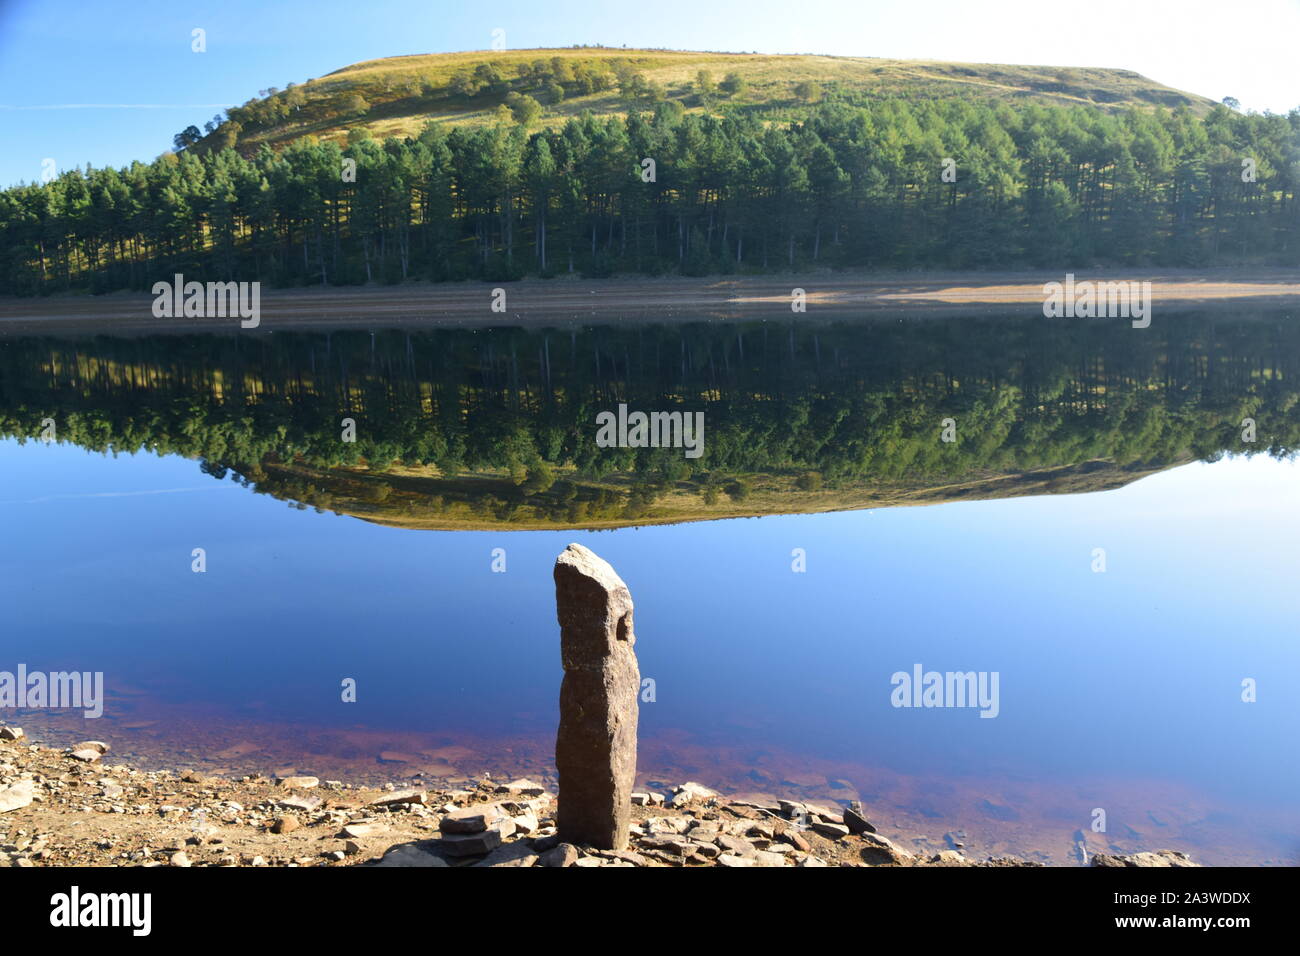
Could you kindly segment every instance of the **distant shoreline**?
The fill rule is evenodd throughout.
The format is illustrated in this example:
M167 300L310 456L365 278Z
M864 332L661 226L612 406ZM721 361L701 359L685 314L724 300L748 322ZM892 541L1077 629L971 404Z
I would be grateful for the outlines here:
M629 321L660 322L767 319L792 316L799 321L860 316L917 317L1037 313L1044 299L1043 284L1063 281L1066 272L845 273L827 272L764 276L644 277L528 279L512 282L413 282L392 286L309 287L262 290L259 331L328 328L546 326ZM101 296L0 297L0 336L64 332L122 333L240 331L238 318L157 319L151 314L152 294L114 293ZM1300 275L1294 270L1076 270L1078 281L1151 282L1154 304L1181 310L1247 304L1259 309L1300 303ZM806 312L791 312L791 294L796 288L806 291ZM505 289L506 310L492 311L493 289Z

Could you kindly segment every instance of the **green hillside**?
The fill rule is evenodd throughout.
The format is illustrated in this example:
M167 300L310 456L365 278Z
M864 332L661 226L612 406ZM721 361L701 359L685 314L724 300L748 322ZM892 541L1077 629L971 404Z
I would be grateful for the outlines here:
M271 88L229 113L229 120L202 137L202 147L282 145L307 135L342 142L351 128L366 128L376 137L417 135L427 122L461 125L488 125L506 101L527 95L543 108L532 123L552 127L586 111L614 116L672 99L690 111L732 110L774 120L798 118L824 97L839 97L852 102L903 95L914 98L973 97L1022 103L1094 106L1109 111L1133 107L1185 107L1202 114L1215 105L1208 99L1166 87L1127 70L951 63L933 61L803 55L777 55L579 47L575 48L469 52L395 57L363 62L282 90Z

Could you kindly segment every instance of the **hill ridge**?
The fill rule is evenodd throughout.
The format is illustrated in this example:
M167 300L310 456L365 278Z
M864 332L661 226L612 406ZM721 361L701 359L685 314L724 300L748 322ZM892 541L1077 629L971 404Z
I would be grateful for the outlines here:
M509 98L531 97L540 108L529 123L554 127L584 112L616 116L675 100L687 111L752 113L772 122L799 119L826 97L853 103L892 97L919 99L963 98L1094 108L1109 112L1131 108L1183 107L1202 115L1215 105L1210 99L1162 85L1132 70L1104 67L1025 65L824 54L795 54L578 46L397 55L360 61L284 89L270 87L207 124L206 133L192 126L177 136L177 147L256 149L264 143L278 149L306 136L342 143L352 130L364 130L376 138L416 136L426 124L490 125Z

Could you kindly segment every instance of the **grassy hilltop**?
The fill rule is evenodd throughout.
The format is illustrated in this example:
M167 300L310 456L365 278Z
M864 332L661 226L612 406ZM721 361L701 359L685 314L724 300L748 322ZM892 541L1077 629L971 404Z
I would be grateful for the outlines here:
M265 143L278 147L307 135L342 142L350 129L364 128L377 138L415 136L430 121L452 125L487 125L510 95L533 97L543 109L535 124L552 127L585 111L617 116L665 100L679 101L688 111L725 108L774 120L798 118L824 96L834 93L856 100L893 96L917 98L966 97L1048 105L1088 105L1111 111L1132 107L1187 107L1200 115L1215 105L1210 100L1161 85L1131 71L1111 69L949 63L936 61L802 55L778 55L579 47L575 48L469 52L392 57L358 63L283 90L271 90L230 112L232 122L205 138L204 145L250 148ZM718 88L702 94L699 82L702 70Z

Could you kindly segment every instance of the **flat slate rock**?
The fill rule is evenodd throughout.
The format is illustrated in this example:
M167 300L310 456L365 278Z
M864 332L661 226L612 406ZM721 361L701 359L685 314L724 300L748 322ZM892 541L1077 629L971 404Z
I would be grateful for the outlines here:
M838 840L850 835L850 829L844 825L819 821L815 821L810 824L810 829L822 836L831 840Z
M527 797L538 797L546 793L545 787L525 778L521 778L505 784L497 788L498 792L517 793Z
M451 866L443 857L421 845L408 843L392 846L380 860L367 864L371 866L384 867L446 867Z
M303 812L310 812L320 807L323 801L321 797L292 797L281 800L277 803L278 807L291 810L297 810Z
M340 832L340 836L350 838L358 839L373 836L384 832L386 828L377 823L359 822L345 825Z
M471 865L477 867L528 867L537 865L540 855L523 840L501 845L481 860Z
M498 804L480 804L475 806L457 808L444 816L440 822L440 829L445 834L469 834L482 833L505 816L504 812Z
M439 851L451 856L470 856L487 854L503 844L505 837L513 833L513 824L507 819L480 833L462 834L447 834L437 841ZM509 824L508 829L502 824Z
M863 815L851 808L844 810L843 817L843 824L848 827L851 833L857 834L866 833L875 833L876 829Z
M0 813L13 811L30 805L34 801L35 784L30 780L21 780L4 789L0 789Z
M407 789L409 790L396 791L384 795L370 802L369 806L388 806L410 804L425 804L428 799L427 791L416 789Z

